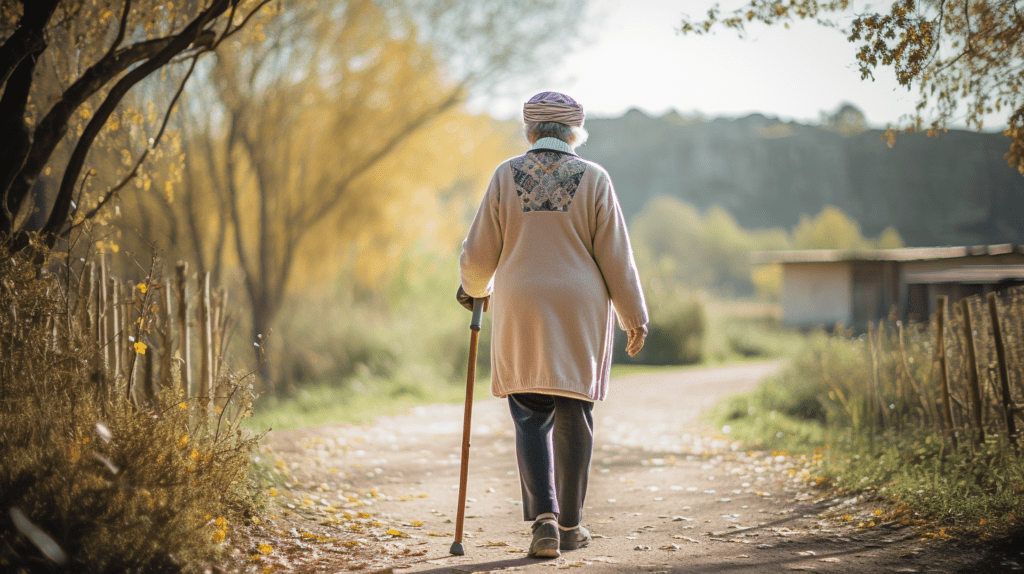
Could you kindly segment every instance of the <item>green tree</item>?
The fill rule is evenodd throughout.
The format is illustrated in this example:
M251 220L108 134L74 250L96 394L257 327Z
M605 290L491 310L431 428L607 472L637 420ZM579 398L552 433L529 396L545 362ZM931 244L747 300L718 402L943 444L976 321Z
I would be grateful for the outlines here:
M680 26L681 34L705 34L720 26L735 30L743 37L750 22L789 26L790 22L811 19L822 25L842 29L850 42L859 45L857 60L862 79L872 78L879 67L891 67L900 85L918 92L916 112L902 121L901 129L910 132L926 131L929 136L938 135L952 121L960 120L981 131L987 114L1007 114L1007 126L1004 134L1012 140L1004 158L1024 175L1024 8L1019 0L893 0L887 12L857 12L847 24L840 21L851 13L850 0L750 0L745 6L723 13L717 4L699 22L685 17ZM887 132L889 146L893 145L897 130L891 127Z
M841 210L833 206L826 206L816 217L801 215L799 223L792 230L792 244L794 249L839 249L843 250L866 249L872 247L871 243L863 237L859 224L850 218Z
M159 185L151 191L152 211L178 220L176 227L200 269L218 269L225 259L236 263L247 299L252 338L269 333L284 303L304 254L314 248L321 278L341 268L336 246L351 252L353 240L369 238L393 216L396 198L410 198L418 188L441 191L435 167L421 161L434 155L421 147L439 145L443 137L409 146L416 136L440 121L461 134L473 123L455 113L471 88L483 88L539 62L579 22L572 17L581 9L577 0L531 0L527 4L500 2L337 0L330 1L290 0L281 3L283 14L262 26L248 30L251 40L219 50L215 67L202 69L183 123L185 154L200 156L186 168L183 206L160 194ZM480 143L461 138L459 147ZM387 256L374 262L382 268ZM490 171L494 164L474 168ZM452 158L465 154L447 151Z
M213 50L241 29L270 0L212 0L208 2L147 0L0 0L0 138L0 242L16 250L28 246L31 232L39 232L50 247L70 229L73 218L90 220L125 184L107 184L107 178L89 180L96 172L87 168L90 151L105 131L118 131L108 123L132 88L168 69L176 70L181 83L188 79L199 57ZM164 134L164 123L147 132L133 130L132 136L143 144L134 168L123 175L125 183L137 174L140 165ZM93 209L77 209L90 202Z

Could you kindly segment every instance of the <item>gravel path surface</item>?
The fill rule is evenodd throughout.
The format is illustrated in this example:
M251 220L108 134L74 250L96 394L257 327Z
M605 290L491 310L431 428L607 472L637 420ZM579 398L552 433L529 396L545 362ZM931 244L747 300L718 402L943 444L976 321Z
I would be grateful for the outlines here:
M374 426L330 425L269 434L263 456L276 459L285 485L273 500L284 515L250 531L252 548L235 552L263 571L326 572L429 572L436 573L574 570L582 572L654 572L725 573L810 571L862 573L907 572L1012 571L1012 562L990 570L969 566L976 560L971 551L933 534L884 519L890 510L867 499L823 499L800 478L812 460L750 450L698 425L698 414L726 394L748 390L780 367L779 361L626 376L613 381L609 400L595 407L596 446L584 521L596 538L590 546L551 560L526 559L530 524L523 521L512 433L506 402L488 397L475 402L464 557L450 556L457 502L462 405L419 406L406 415L379 419Z

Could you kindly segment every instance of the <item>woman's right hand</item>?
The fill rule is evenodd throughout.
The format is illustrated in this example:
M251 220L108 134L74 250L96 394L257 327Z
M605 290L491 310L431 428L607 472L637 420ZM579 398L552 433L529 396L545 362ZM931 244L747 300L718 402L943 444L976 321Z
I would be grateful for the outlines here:
M648 331L646 325L645 325L628 330L628 337L626 349L629 356L632 357L636 355L643 347Z

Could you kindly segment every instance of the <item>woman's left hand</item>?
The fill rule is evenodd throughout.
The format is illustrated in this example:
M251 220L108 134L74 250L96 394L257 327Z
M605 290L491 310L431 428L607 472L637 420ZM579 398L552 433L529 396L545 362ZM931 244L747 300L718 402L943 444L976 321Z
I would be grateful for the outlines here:
M633 357L643 348L648 331L646 324L628 331L628 337L626 349L629 356Z

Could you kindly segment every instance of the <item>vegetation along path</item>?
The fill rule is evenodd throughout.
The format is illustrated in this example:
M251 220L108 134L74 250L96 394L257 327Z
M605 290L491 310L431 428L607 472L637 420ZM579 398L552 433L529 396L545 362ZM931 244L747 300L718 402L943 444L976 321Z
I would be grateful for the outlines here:
M609 401L595 408L596 446L584 521L596 538L591 545L553 560L526 559L530 525L522 520L512 429L504 402L487 397L475 403L464 557L450 556L456 510L462 413L462 405L433 405L414 408L408 415L380 419L374 426L333 425L270 433L261 456L274 467L280 485L272 491L272 504L280 512L238 537L233 569L267 572L478 572L574 570L582 572L908 572L1011 571L1019 567L1005 558L992 571L978 567L978 552L941 534L886 519L891 511L882 502L861 497L834 498L813 489L803 478L814 459L753 450L699 424L697 415L726 394L750 390L761 379L779 369L779 361L625 376L614 381Z

